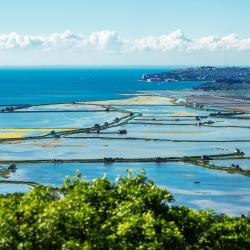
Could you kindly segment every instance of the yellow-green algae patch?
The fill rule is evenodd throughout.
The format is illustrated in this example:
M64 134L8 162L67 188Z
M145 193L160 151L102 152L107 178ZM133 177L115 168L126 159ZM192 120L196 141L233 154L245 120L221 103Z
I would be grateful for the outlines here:
M17 133L11 132L13 133L10 132L8 133L3 133L1 134L0 132L0 137L1 139L10 138L20 138L25 137L25 134L23 133Z
M156 113L150 114L145 114L142 116L148 117L146 116L150 116L151 117L152 115L156 117L181 117L192 116L196 116L196 114L191 112L181 111L180 112L176 112L171 114L154 114Z
M66 131L70 131L75 129L70 128L64 129L66 128L0 128L0 139L7 139L5 138L12 139L23 138L28 136L32 136L35 135L31 133L36 133L36 135L38 135L37 132L41 135L46 134L52 130L57 132Z
M49 147L87 147L86 145L77 143L65 143L65 140L61 139L53 140L55 139L43 142L41 142L35 141L34 143L25 145L23 146L27 148L38 147L46 148Z
M107 105L174 105L174 101L175 101L173 98L156 96L138 96L136 97L129 98L127 99L117 100L99 101L88 102L84 102L82 103L88 104Z
M7 131L24 132L32 132L37 131L48 132L53 130L56 131L56 130L59 131L70 131L75 129L77 128L0 128L0 134L3 131Z

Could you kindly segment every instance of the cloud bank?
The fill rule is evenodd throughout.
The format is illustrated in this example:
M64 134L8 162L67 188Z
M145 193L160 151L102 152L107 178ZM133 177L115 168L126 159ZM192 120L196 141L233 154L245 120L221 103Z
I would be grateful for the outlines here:
M250 51L250 38L243 38L234 33L223 37L211 36L202 37L197 39L193 39L185 35L181 30L177 30L171 33L158 36L150 36L137 39L129 39L122 37L115 31L106 30L92 33L88 36L86 36L80 33L74 33L68 30L61 33L55 33L47 35L23 35L15 32L8 34L0 34L0 51L21 50L62 50L99 51L107 53L124 53L147 52L155 52L163 54L172 51L185 53L189 53L202 51L206 52L217 51Z

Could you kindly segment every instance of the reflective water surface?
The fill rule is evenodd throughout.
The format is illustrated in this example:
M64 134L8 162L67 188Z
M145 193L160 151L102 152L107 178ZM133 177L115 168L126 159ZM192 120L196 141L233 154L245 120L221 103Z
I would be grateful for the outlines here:
M188 205L190 207L198 209L202 208L207 209L211 208L220 213L227 213L233 215L245 214L249 212L250 202L250 179L244 176L225 173L221 171L210 170L189 164L179 163L163 163L159 164L151 163L130 163L100 164L91 164L87 163L79 164L19 164L16 173L11 176L10 180L21 180L38 182L44 184L49 184L56 186L62 184L66 176L73 176L78 169L83 176L90 180L106 175L110 180L114 181L119 176L127 175L127 169L132 170L134 174L138 173L143 170L145 170L150 179L154 180L158 185L166 187L174 196L175 200L174 204ZM23 187L15 186L17 188L21 191ZM198 184L193 182L199 182Z

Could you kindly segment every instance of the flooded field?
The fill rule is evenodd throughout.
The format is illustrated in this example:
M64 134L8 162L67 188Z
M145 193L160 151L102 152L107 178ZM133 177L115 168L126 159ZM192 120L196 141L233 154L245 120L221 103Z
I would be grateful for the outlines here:
M166 98L162 92L160 96L139 96L122 100L52 104L23 107L14 107L10 109L6 106L0 114L0 171L6 170L12 162L17 165L17 170L6 176L2 175L1 180L33 182L58 186L63 182L66 175L72 176L77 169L88 179L101 177L105 174L113 180L119 175L127 174L127 169L132 169L136 173L144 169L149 177L159 185L167 187L174 195L176 204L181 204L198 209L202 208L207 209L212 208L219 212L235 215L246 214L250 211L250 181L248 169L250 169L250 117L248 113L237 114L211 104L204 106L186 104L182 103L188 92L177 92L171 91ZM24 192L30 188L26 185L1 183L0 188L2 193L19 191ZM104 164L106 158L111 164ZM153 161L165 160L159 164ZM173 158L171 163L165 158ZM48 163L39 163L40 159ZM177 99L181 102L176 103Z
M231 167L233 164L234 166L239 165L237 166L243 169L250 170L250 160L242 159L233 159L229 160L215 160L211 161L211 163L217 165L227 167Z
M81 172L82 176L90 180L102 177L105 175L113 181L119 176L127 175L127 169L132 170L134 174L138 173L144 169L149 177L159 185L167 187L174 196L175 200L174 204L180 204L199 209L201 208L208 209L212 207L218 212L226 213L237 216L241 214L249 212L250 200L250 182L248 177L228 174L223 172L205 169L190 164L180 163L163 163L159 164L149 163L136 163L94 164L87 163L85 164L20 164L16 173L11 176L9 180L21 180L30 181L57 186L63 183L66 176L73 176L77 170ZM24 187L16 185L9 190L24 191Z
M0 132L2 128L73 128L92 127L96 123L103 123L106 121L111 121L115 118L124 115L122 113L114 112L82 112L84 113L76 112L59 112L29 113L21 113L20 110L13 113L6 113L0 114Z
M30 187L27 185L11 184L1 184L0 182L0 194L12 193L19 192L26 192L30 190ZM1 181L1 177L0 179Z
M162 157L187 156L209 154L213 154L230 153L234 151L235 147L239 146L245 153L250 154L250 143L248 142L243 143L227 142L216 143L206 142L202 142L198 143L194 142L181 142L161 141L149 140L151 141L139 140L113 139L83 138L79 138L75 138L47 139L41 140L21 141L5 142L1 144L0 159L3 160L17 160L42 159L91 159L109 157L139 158L150 157L155 157L159 156Z

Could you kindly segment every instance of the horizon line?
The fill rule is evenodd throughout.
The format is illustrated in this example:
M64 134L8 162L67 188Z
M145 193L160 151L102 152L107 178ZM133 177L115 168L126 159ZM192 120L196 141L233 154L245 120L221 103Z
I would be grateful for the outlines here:
M4 65L0 65L0 68L9 67L200 67L204 66L219 67L250 67L250 64L233 64L229 65L221 64L152 64L154 65L146 64L117 64L119 65L111 64L106 65L104 64L94 64L90 65L86 64L39 64L35 65L27 64L8 64Z

